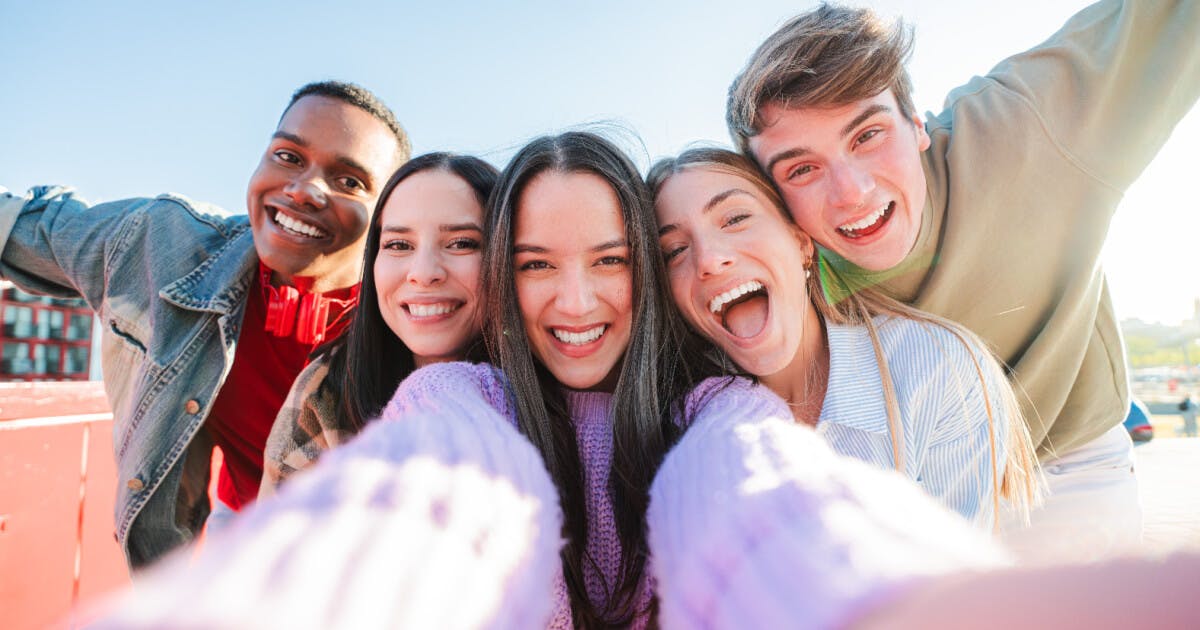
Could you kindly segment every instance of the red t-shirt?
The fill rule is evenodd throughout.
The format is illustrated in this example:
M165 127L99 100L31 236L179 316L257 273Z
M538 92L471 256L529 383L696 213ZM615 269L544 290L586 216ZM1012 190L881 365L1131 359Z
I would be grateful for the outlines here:
M307 364L316 344L301 343L294 336L281 337L265 330L267 301L260 275L256 274L251 288L231 370L214 403L205 425L217 446L221 448L224 462L218 476L218 498L237 511L256 498L263 470L263 452L271 427L295 379ZM335 303L330 305L329 320L336 323L327 331L326 341L343 333L350 318L339 318L345 308ZM326 292L325 297L343 300L350 298L355 288Z

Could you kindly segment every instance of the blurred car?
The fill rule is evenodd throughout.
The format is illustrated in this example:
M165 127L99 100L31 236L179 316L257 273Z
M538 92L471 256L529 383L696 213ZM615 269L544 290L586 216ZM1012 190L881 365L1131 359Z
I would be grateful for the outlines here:
M1135 398L1131 398L1130 409L1124 422L1124 425L1134 443L1142 443L1150 441L1154 435L1154 430L1150 420L1150 413L1147 407L1139 400Z

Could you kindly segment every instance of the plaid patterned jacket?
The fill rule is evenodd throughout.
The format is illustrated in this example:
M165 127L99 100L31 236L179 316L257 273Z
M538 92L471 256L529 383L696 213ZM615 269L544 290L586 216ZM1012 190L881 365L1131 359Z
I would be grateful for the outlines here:
M264 470L259 493L260 498L274 493L275 489L289 477L315 463L323 452L344 443L356 434L356 430L350 426L339 412L340 398L326 381L332 357L344 350L340 347L313 360L297 377L273 425L264 450Z

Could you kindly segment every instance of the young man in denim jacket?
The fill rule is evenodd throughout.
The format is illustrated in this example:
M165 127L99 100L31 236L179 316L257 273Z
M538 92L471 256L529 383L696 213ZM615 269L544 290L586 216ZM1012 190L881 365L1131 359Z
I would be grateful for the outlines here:
M1121 425L1129 400L1124 350L1100 258L1110 221L1124 191L1144 169L1200 93L1200 2L1167 0L1103 0L1081 10L1044 43L1008 58L949 94L943 111L922 122L914 107L905 62L912 43L909 29L880 21L869 11L824 5L789 21L761 45L730 89L726 120L735 141L776 182L796 222L819 243L827 281L835 273L842 282L834 291L872 286L922 309L959 322L985 338L1009 368L1047 476L1050 495L1028 529L1014 528L1009 539L1022 554L1084 560L1139 543L1141 516L1130 441Z
M261 476L261 450L274 415L314 345L338 332L342 311L353 303L367 227L378 195L391 173L410 156L410 144L393 113L370 92L352 84L324 82L305 85L293 95L248 185L247 215L231 216L217 208L170 194L90 205L63 187L36 187L23 197L0 191L0 275L29 292L85 299L100 317L104 384L114 412L113 443L120 476L115 510L116 534L131 567L139 568L194 537L208 516L207 485L210 452L214 441L224 449L226 464L221 472L222 502L242 503L253 499L255 456ZM312 305L332 305L328 314Z

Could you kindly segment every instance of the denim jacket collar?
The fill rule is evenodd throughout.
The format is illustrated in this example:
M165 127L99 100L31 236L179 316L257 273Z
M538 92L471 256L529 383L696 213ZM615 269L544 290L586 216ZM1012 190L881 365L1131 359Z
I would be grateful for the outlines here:
M247 246L246 239L252 240L252 231L247 227L242 232L226 242L222 248L209 257L191 272L160 290L159 297L182 308L231 315L239 311L244 305L247 292L253 281L253 271L257 268L258 260L257 252L252 243Z

